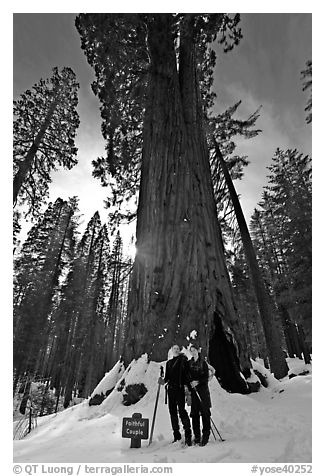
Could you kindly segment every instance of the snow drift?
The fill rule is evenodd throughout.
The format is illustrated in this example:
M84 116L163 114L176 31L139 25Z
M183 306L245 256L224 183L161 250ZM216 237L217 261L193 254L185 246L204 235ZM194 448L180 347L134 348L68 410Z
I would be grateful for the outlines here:
M101 403L109 394L114 388L119 380L121 376L125 371L124 364L119 360L109 372L107 372L103 378L96 387L90 396L89 405L96 405Z
M147 463L200 462L220 463L225 462L269 462L278 463L295 462L306 463L311 462L311 366L308 366L309 374L277 381L268 370L259 363L253 363L253 367L262 372L268 382L268 387L250 395L230 394L221 388L216 378L212 379L209 385L212 399L212 418L226 442L214 441L212 434L206 447L182 447L181 443L171 444L172 434L167 405L164 402L164 391L160 392L153 442L148 448L147 440L143 440L141 449L130 449L130 440L121 438L122 418L140 412L143 418L149 418L151 422L157 390L157 382L161 366L166 363L148 362L145 355L131 363L126 370L117 367L105 376L96 391L105 394L107 390L111 390L106 399L98 406L89 406L89 400L56 414L38 418L38 427L27 437L22 440L14 441L14 462L78 462L82 463L139 462ZM137 403L129 406L123 404L124 395L128 385L142 383L148 390ZM289 368L299 367L302 372L300 359L288 359ZM114 389L110 388L115 379Z

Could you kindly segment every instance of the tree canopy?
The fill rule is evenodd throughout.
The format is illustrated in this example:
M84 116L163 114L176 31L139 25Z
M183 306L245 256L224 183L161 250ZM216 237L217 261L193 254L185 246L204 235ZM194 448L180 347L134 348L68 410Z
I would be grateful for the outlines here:
M61 71L55 66L52 76L46 80L42 79L29 90L27 90L14 102L13 147L14 205L24 205L25 215L35 217L39 212L41 205L45 203L48 193L49 184L51 180L51 172L61 166L70 169L77 163L76 155L77 151L75 144L76 131L79 125L79 117L77 111L79 83L77 83L75 74L71 68L65 67Z
M135 207L129 206L126 212L124 207L139 191L143 137L143 122L148 90L148 76L151 66L151 60L147 42L148 38L148 30L155 22L157 15L153 14L80 14L76 20L76 26L81 37L81 44L90 65L94 68L96 79L91 86L101 103L102 129L103 136L106 141L106 156L100 157L93 161L93 175L101 181L102 185L111 187L111 194L106 203L111 210L110 220L132 219L136 217ZM242 35L239 25L240 15L218 14L171 14L171 25L175 55L178 63L180 56L180 39L184 31L184 26L187 21L191 21L193 25L193 35L196 47L196 59L204 114L209 125L206 130L212 130L225 145L229 153L233 152L234 144L229 140L237 133L248 134L249 127L253 127L258 116L257 112L246 121L233 121L232 116L240 104L238 103L218 117L212 117L210 110L216 95L212 90L214 67L216 63L216 53L210 45L214 42L221 44L225 52L229 51L240 42ZM124 210L120 211L122 202Z

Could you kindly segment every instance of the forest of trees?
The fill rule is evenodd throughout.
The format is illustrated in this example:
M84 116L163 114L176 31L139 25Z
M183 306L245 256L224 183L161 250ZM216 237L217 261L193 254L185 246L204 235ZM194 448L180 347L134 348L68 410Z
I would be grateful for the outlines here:
M77 200L74 196L68 202L58 198L54 204L50 203L44 214L32 228L15 261L14 304L14 366L15 370L14 391L26 391L26 379L33 375L33 380L45 384L44 392L55 387L56 407L62 403L66 408L73 397L88 397L107 369L111 368L121 354L121 347L125 331L126 305L130 267L130 262L122 256L123 242L118 232L115 237L110 234L106 225L101 223L98 212L93 215L80 239L77 232L78 222Z
M24 413L32 385L37 381L42 395L37 401L40 415L68 406L77 398L88 398L103 375L121 358L127 363L145 353L153 360L165 360L168 350L175 341L186 346L194 329L203 352L215 368L218 381L227 391L245 393L251 392L252 358L261 358L278 379L288 373L286 358L296 356L311 361L311 158L295 149L282 150L275 144L267 184L248 225L233 183L249 173L248 157L236 155L236 138L243 137L248 140L263 132L257 129L260 108L244 120L236 119L241 100L217 115L212 113L215 96L212 87L217 47L229 55L242 38L239 14L79 14L75 25L81 38L81 46L96 76L92 89L99 99L107 155L93 161L93 175L105 186L110 185L107 223L102 223L97 211L81 234L78 196L46 204L51 173L58 165L71 169L77 161L74 141L79 124L76 76L70 68L54 69L52 79L40 81L14 102L14 396L20 395L20 411ZM137 252L134 261L127 255L119 229L122 220L137 220L136 239ZM21 221L28 216L34 222L24 243L17 247ZM311 60L302 72L303 90L311 89ZM305 107L307 128L312 121L310 96ZM135 209L126 211L125 204L133 201Z

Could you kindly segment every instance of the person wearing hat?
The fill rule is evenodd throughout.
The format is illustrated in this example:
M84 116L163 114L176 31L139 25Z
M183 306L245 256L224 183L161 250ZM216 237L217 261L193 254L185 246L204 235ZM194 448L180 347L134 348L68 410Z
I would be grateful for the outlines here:
M209 377L209 368L207 362L204 360L199 352L199 346L196 344L191 344L190 349L189 348L192 357L189 361L189 372L191 392L191 398L192 402L190 415L192 420L192 427L194 435L194 443L204 447L208 443L211 429L210 419L211 413L211 399L208 385ZM202 419L202 440L201 437L201 417Z

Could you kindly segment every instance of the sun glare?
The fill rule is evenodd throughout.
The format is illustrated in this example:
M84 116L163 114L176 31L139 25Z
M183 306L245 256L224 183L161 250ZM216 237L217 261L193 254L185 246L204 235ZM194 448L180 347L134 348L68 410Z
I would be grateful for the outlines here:
M126 253L131 259L135 259L136 254L137 250L136 245L134 243L130 243L127 247L126 249Z

